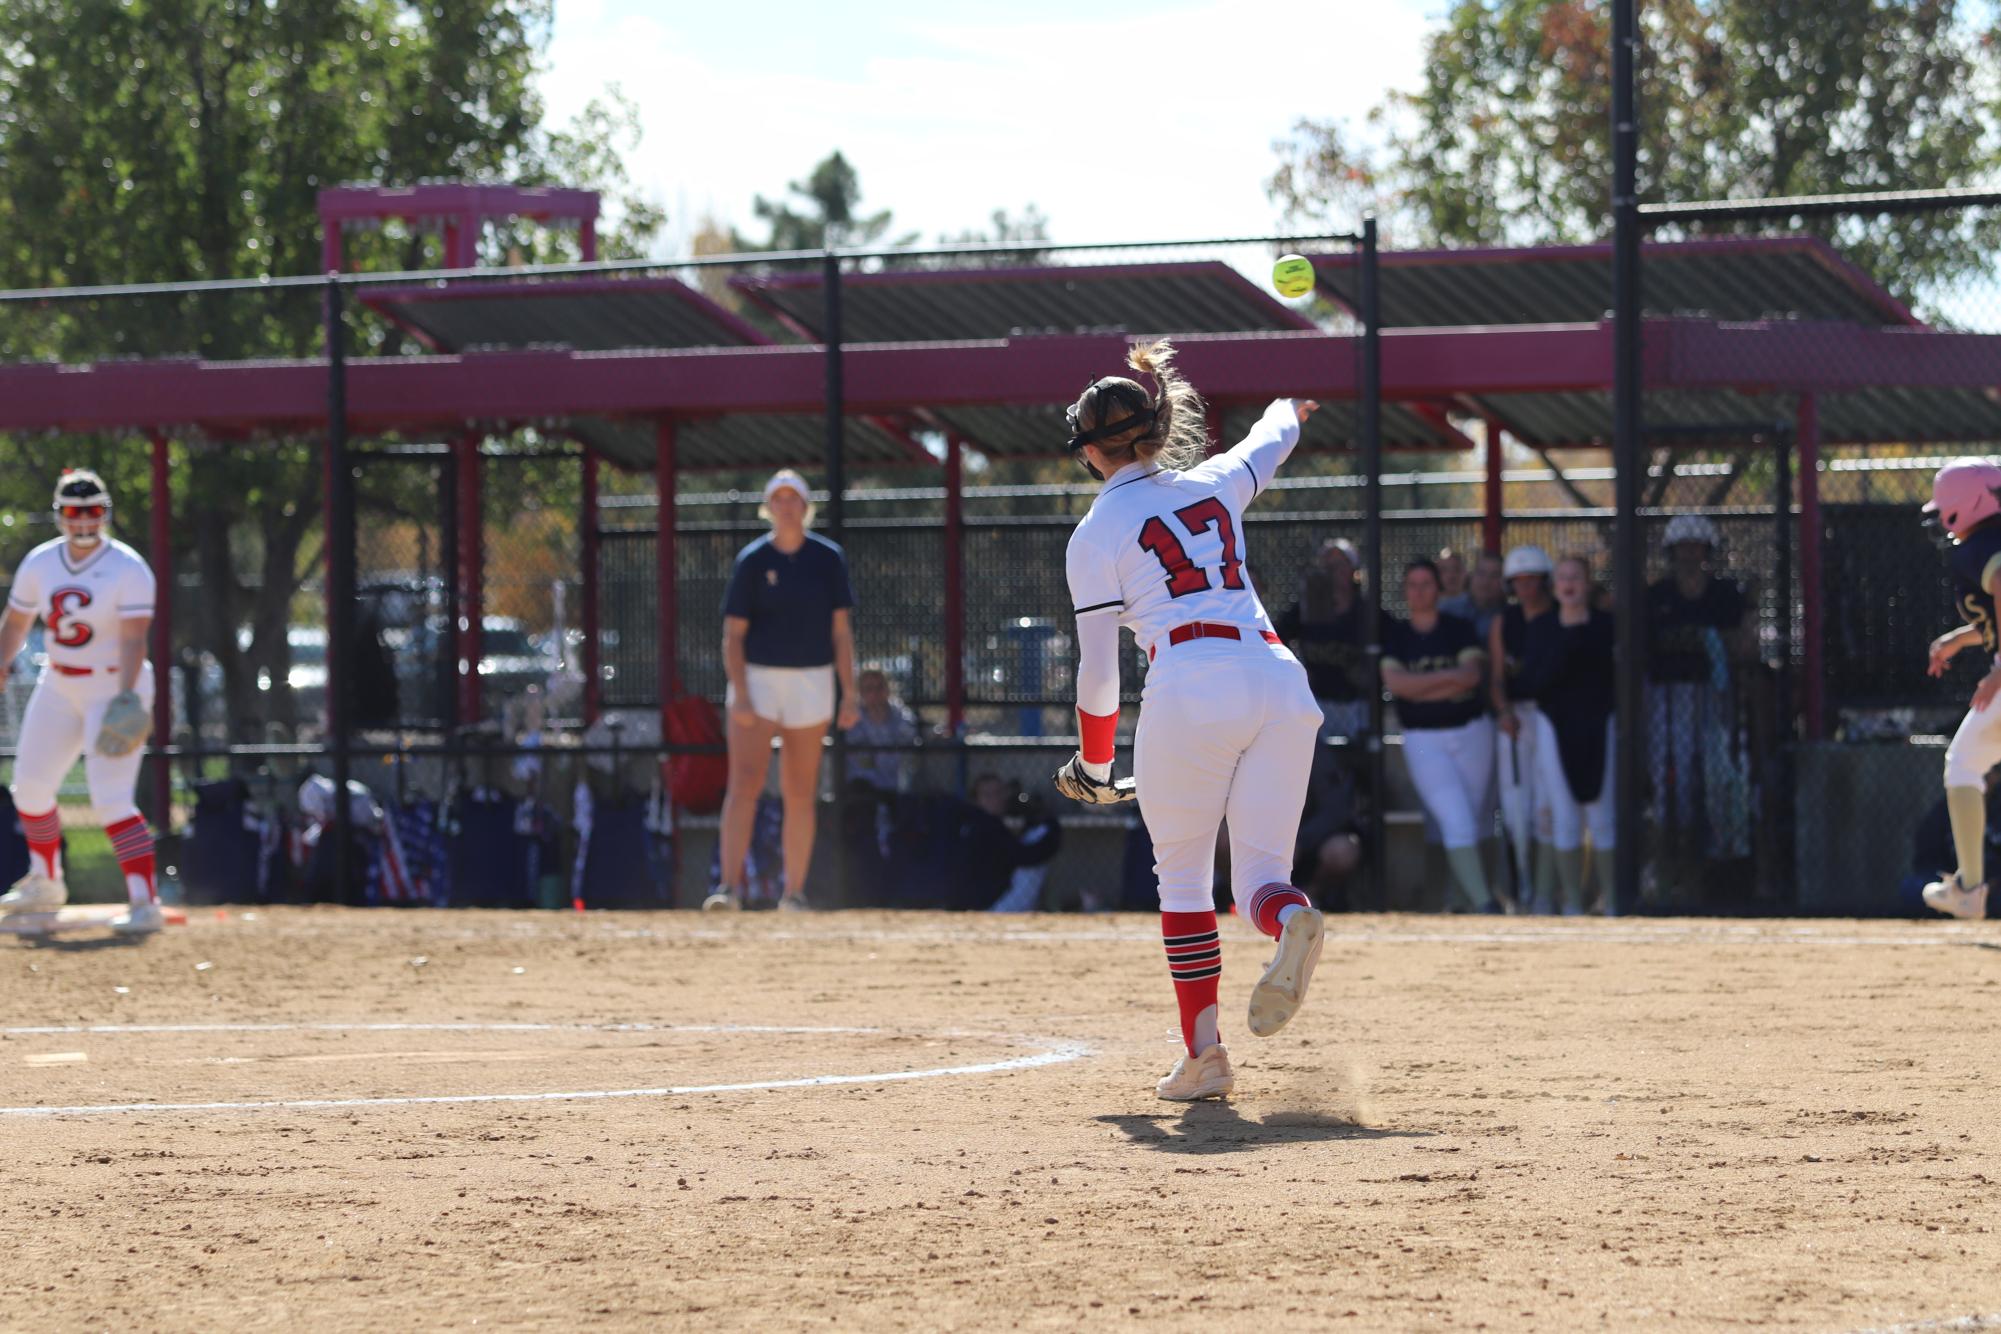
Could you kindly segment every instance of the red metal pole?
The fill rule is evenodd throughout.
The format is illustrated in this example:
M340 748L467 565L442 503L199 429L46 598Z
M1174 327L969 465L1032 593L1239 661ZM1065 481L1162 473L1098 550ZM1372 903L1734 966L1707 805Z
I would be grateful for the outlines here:
M676 421L665 417L656 424L656 476L658 504L656 551L658 590L657 637L657 677L663 732L666 736L666 712L678 691L678 606L676 582Z
M596 217L584 217L579 224L580 261L587 263L596 261L597 254Z
M171 547L171 492L168 438L156 430L151 433L150 539L149 555L156 582L155 608L151 626L150 651L155 670L154 731L155 746L162 749L171 742L173 694L173 645L172 626L174 577ZM152 765L155 823L159 833L171 832L172 774L169 760L156 750Z
M459 663L459 718L462 726L474 725L484 717L479 669L482 660L483 598L483 519L480 437L469 433L454 440L456 454L458 563L460 596Z
M965 707L964 654L965 615L964 604L963 494L962 442L956 437L948 437L945 456L944 566L945 580L944 632L945 640L945 688L948 725L953 736L958 736L963 728Z
M582 640L581 669L583 676L582 718L587 726L598 719L600 708L601 674L599 585L600 569L599 496L599 460L595 450L586 446L582 458L581 517L582 572L580 617Z
M1497 419L1485 418L1485 503L1482 528L1483 551L1498 555L1502 549L1504 517L1503 484L1502 425Z
M1798 450L1799 524L1799 565L1801 585L1804 683L1803 700L1806 739L1819 741L1824 735L1823 665L1824 661L1820 501L1818 471L1820 442L1817 395L1805 392L1798 399L1796 425Z

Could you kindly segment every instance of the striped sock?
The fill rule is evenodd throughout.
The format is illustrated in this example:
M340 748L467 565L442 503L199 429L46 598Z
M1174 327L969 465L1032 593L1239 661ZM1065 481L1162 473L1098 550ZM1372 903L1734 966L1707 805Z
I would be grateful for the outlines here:
M154 843L143 816L134 815L105 827L117 860L126 880L129 900L133 905L157 902Z
M1217 1003L1221 964L1216 912L1163 912L1161 916L1164 943L1180 1013L1184 1044L1191 1057L1218 1042Z
M31 869L37 869L52 879L61 879L61 826L57 809L53 808L42 814L20 813L20 820L31 854Z
M1284 922L1292 915L1285 909L1311 907L1310 898L1300 890L1285 883L1270 883L1255 891L1243 913L1263 933L1275 939L1282 933Z

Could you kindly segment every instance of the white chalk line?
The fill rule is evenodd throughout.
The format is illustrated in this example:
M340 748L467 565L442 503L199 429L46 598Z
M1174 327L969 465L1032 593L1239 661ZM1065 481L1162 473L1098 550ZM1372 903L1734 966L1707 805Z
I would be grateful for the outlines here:
M0 1117L86 1116L141 1112L190 1112L354 1109L383 1107L613 1100L882 1083L1011 1072L1076 1061L1093 1054L1088 1046L1076 1042L1042 1039L1011 1039L1042 1050L997 1061L914 1070L824 1075L748 1082L631 1089L449 1095L410 1095L358 1098L0 1107ZM520 1031L515 1025L299 1025L279 1027L306 1030L334 1028L367 1031L476 1029L486 1031ZM881 1032L873 1029L738 1028L723 1026L661 1026L662 1031L828 1033ZM265 1026L190 1026L118 1027L116 1032L273 1031ZM548 1025L553 1028L586 1026Z
M826 1035L875 1034L884 1030L869 1027L666 1024L638 1022L591 1023L481 1022L379 1022L357 1023L326 1022L322 1023L236 1023L140 1024L0 1027L0 1036L95 1034L111 1035L128 1034L315 1032L491 1032L498 1033L571 1031Z
M1905 1323L1854 1331L1853 1334L1955 1334L1962 1331L2001 1330L2001 1312Z

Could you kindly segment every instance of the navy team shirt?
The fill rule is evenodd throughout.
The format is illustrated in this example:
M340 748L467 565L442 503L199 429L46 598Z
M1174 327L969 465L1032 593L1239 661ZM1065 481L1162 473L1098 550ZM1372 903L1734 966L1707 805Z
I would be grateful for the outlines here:
M1957 606L1967 622L1979 629L1983 650L1991 657L2001 650L1996 624L1996 599L1987 589L1991 573L2001 564L2001 523L1990 519L1949 550L1948 562L1956 584Z
M1442 612L1430 633L1419 633L1407 619L1390 618L1385 626L1382 665L1420 674L1455 669L1484 659L1485 651L1470 620ZM1484 715L1482 693L1477 685L1457 698L1442 700L1396 700L1397 715L1405 731L1453 728L1471 723Z
M747 545L737 556L723 602L723 615L745 618L749 623L745 641L747 663L777 667L818 667L833 664L832 613L855 605L844 552L836 543L808 531L803 546L789 554L778 551L768 534Z

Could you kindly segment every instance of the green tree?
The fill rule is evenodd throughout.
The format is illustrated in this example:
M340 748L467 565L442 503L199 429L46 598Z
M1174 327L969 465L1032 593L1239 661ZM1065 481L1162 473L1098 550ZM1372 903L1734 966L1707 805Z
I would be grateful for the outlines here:
M851 248L879 243L892 226L892 212L886 209L870 213L860 211L861 191L858 172L837 149L814 167L805 180L790 183L786 197L768 201L761 194L753 199L753 214L769 228L766 240L760 243L738 239L737 250L783 251L819 249L826 244L830 227L834 230L836 244ZM888 244L910 244L915 238L913 233Z
M1651 0L1642 7L1640 188L1644 201L1759 197L1969 184L1989 179L2000 155L1985 98L1997 68L1990 36L1952 0ZM1307 119L1275 147L1279 162L1267 186L1291 224L1350 220L1361 207L1378 208L1389 240L1404 245L1570 242L1599 238L1609 229L1609 18L1604 6L1575 0L1456 0L1427 42L1423 87L1394 94L1371 113L1364 129ZM1980 258L1992 241L1964 220L1933 215L1865 229L1828 224L1826 231L1865 264L1894 258L1897 275L1913 283L1963 269Z
M642 250L662 218L631 196L616 147L635 132L629 107L614 95L566 129L548 129L534 79L550 30L549 0L131 0L15 0L0 9L0 287L151 282L314 272L320 263L317 191L343 181L403 184L434 177L608 186L623 209L604 241L608 254ZM246 717L260 670L283 682L290 605L314 563L322 490L318 442L278 438L185 447L176 479L183 514L175 546L194 557L204 593L182 627L220 660L234 720ZM317 354L322 340L319 300L311 293L60 303L31 314L11 306L0 355L88 359L121 354L189 354L212 358ZM435 238L390 229L348 237L347 252L359 267L419 267L438 260ZM0 505L40 511L54 467L89 442L34 444L34 465L0 477ZM496 259L518 238L503 230L481 240ZM248 625L253 638L239 653L237 627Z

